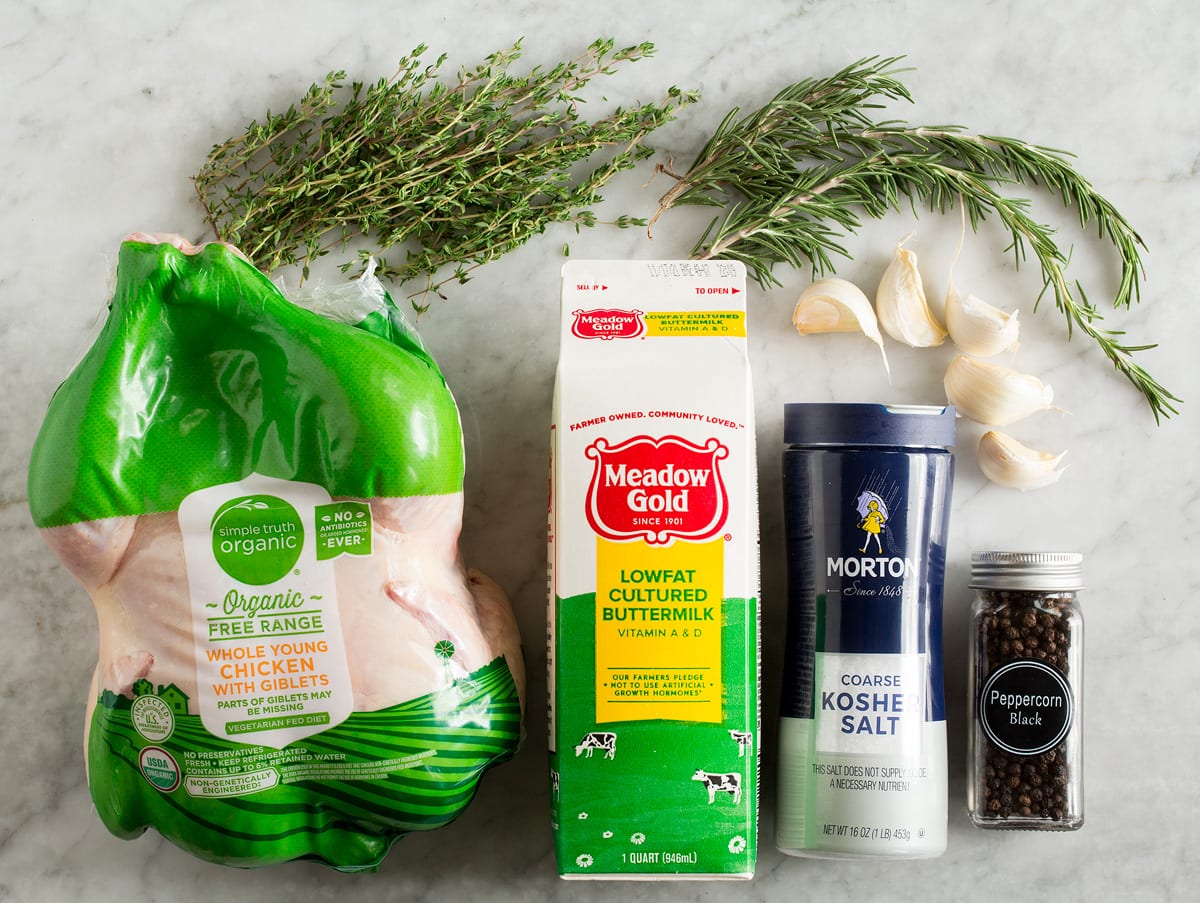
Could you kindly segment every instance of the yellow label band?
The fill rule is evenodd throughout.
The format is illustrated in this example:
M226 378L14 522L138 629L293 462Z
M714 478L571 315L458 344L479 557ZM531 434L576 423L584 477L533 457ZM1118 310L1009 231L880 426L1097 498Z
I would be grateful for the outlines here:
M721 643L725 542L721 538L699 544L678 540L666 547L652 547L643 542L614 542L597 537L597 584L595 621L596 723L630 720L669 719L696 722L719 722L722 717Z
M668 312L649 312L645 313L646 333L647 337L672 336L746 336L745 315L743 311L702 310L698 311Z

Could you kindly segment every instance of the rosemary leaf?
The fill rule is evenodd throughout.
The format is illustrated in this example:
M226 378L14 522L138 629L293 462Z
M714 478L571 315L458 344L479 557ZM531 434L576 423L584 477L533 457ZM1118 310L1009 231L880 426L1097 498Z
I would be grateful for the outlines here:
M467 282L473 269L514 249L555 221L587 226L597 222L591 211L609 180L651 153L642 140L696 97L671 86L662 101L617 109L592 122L581 115L582 91L594 77L614 74L621 64L641 60L654 52L649 42L619 49L608 39L596 41L574 59L519 75L511 70L521 56L521 44L495 52L474 68L462 68L453 84L439 79L446 55L426 66L424 44L400 61L394 77L345 85L345 72L332 72L285 112L250 123L243 134L215 146L193 181L207 220L218 240L233 242L264 272L299 264L306 279L312 262L361 238L370 246L340 265L347 271L372 255L380 259L379 276L419 286L408 297L418 313L429 308L429 294L442 297L445 284ZM636 222L623 217L617 226Z
M1072 168L1066 153L1006 137L970 134L957 126L914 127L899 121L874 121L872 111L891 101L912 99L897 77L899 57L860 60L829 78L803 80L784 89L763 107L746 116L733 109L682 175L661 164L658 168L676 181L662 197L651 224L672 207L689 204L722 208L692 247L696 259L727 258L744 261L752 278L765 287L779 284L774 266L811 267L815 276L834 271L834 258L850 256L841 241L861 227L861 216L880 218L904 205L943 213L962 203L974 230L986 218L995 216L1011 234L1010 248L1018 268L1031 252L1040 267L1044 286L1067 321L1068 337L1077 329L1096 342L1116 368L1144 395L1157 422L1177 412L1178 399L1131 359L1135 353L1155 346L1126 344L1121 331L1105 328L1081 285L1067 276L1070 253L1057 245L1053 229L1029 217L1029 198L1007 196L1012 186L1042 187L1077 212L1081 228L1093 228L1119 259L1121 277L1112 305L1127 309L1140 299L1143 241L1117 209Z

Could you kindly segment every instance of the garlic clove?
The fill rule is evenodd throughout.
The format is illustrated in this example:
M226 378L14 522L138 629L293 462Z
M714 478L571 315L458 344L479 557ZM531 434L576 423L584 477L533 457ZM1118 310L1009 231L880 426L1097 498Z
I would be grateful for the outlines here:
M969 354L988 357L1009 349L1015 350L1018 344L1019 325L1017 312L1008 313L970 294L964 297L958 291L954 283L953 272L964 243L966 231L966 209L960 198L960 238L948 272L945 305L946 325L951 338L958 347Z
M948 288L945 307L946 323L950 337L961 350L973 355L989 357L1010 349L1015 350L1018 344L1019 330L1018 312L1009 313L972 295L961 296L951 280Z
M959 354L951 362L943 379L947 398L963 416L983 424L1002 426L1010 424L1035 412L1052 407L1053 389L1035 376Z
M854 284L841 278L831 277L814 282L800 294L791 320L800 335L833 332L861 332L879 347L886 371L890 380L890 369L874 310L867 296Z
M880 325L889 336L912 347L930 347L942 344L947 333L929 309L917 263L917 254L902 247L909 235L896 244L892 261L886 269L876 293L876 309Z
M1025 491L1043 487L1057 482L1064 471L1057 466L1066 455L1066 451L1056 455L1027 447L1007 434L996 431L988 431L981 437L978 456L981 469L987 478L996 484Z

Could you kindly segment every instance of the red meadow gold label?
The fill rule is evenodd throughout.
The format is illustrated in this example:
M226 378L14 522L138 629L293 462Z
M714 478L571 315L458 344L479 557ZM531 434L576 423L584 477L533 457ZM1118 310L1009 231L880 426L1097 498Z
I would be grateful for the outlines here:
M657 438L638 436L615 445L600 437L584 451L595 464L587 495L587 518L595 534L610 540L640 539L651 545L665 544L676 538L697 541L713 537L723 528L728 512L728 498L718 463L729 456L729 449L714 437L700 445L674 435Z
M571 313L574 318L571 330L577 338L610 340L616 338L638 338L645 334L644 312L640 310L602 309L576 310Z

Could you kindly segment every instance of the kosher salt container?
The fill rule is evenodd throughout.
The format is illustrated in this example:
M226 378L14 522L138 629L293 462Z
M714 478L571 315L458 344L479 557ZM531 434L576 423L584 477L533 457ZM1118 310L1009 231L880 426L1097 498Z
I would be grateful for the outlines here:
M953 407L864 404L789 404L785 406L783 482L788 581L788 619L781 709L777 846L786 854L825 858L904 859L935 857L945 851L947 828L947 764L941 628L945 554L952 482L955 415Z
M1083 825L1082 740L1082 678L1083 622L1077 595L1082 586L1082 556L1076 553L987 551L972 555L971 586L977 590L972 613L969 659L968 812L974 824L984 828L1074 830Z

